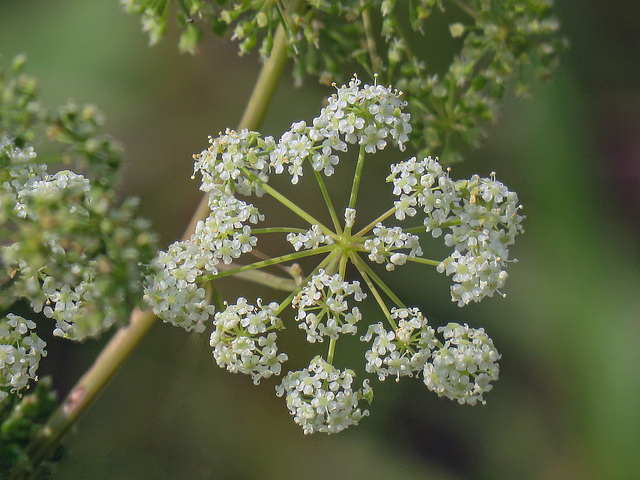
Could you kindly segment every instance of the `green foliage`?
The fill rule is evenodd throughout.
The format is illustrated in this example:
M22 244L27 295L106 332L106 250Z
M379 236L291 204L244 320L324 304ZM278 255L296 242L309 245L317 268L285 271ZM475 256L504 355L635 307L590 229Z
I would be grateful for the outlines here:
M21 398L13 396L0 404L0 480L11 478L7 476L14 465L27 463L28 459L26 449L34 435L43 428L44 423L54 411L57 404L57 396L52 390L51 376L40 379L33 392ZM36 477L40 479L49 478L50 470L54 463L62 459L64 448L59 446L52 458L41 466Z
M96 107L91 104L80 106L71 101L57 108L49 110L42 106L38 100L38 85L36 79L23 73L27 57L21 55L14 58L9 68L4 68L0 64L0 132L10 137L17 148L23 148L27 146L44 147L51 152L45 161L39 159L38 163L57 164L61 163L66 166L74 166L74 171L85 172L98 185L105 189L112 188L117 180L117 174L122 161L122 147L115 141L100 131L104 123L104 117Z
M512 0L499 2L494 0L424 0L412 2L350 0L338 2L312 0L294 2L253 0L218 2L199 0L186 1L178 0L178 16L184 29L179 44L181 51L194 53L200 37L199 25L208 25L216 35L228 34L239 43L240 54L249 53L257 44L263 58L270 54L276 28L281 24L286 31L289 55L295 59L294 76L299 83L306 75L316 75L325 83L341 80L354 61L372 76L376 74L405 93L414 124L412 141L422 155L438 155L444 164L461 160L465 146L477 147L484 134L482 123L495 119L498 105L510 83L515 82L516 94L527 95L534 80L546 80L557 65L557 54L567 43L557 35L559 24L552 14L552 0ZM437 72L420 57L427 33L439 14L446 10L460 20L450 25L450 36L461 39L461 47L444 72ZM152 44L157 42L165 31L170 1L144 0L125 0L121 2L128 10L142 15L143 29L149 33Z
M8 315L19 300L27 300L34 310L56 320L54 334L78 340L97 335L115 323L124 322L133 307L140 302L142 268L156 252L155 235L149 232L149 223L135 216L136 199L128 199L118 206L113 191L122 157L120 145L99 132L104 118L92 105L79 106L71 102L52 110L44 109L37 100L37 82L23 73L24 57L17 57L9 69L0 70L0 315ZM47 172L48 167L61 165L85 172L93 181L66 169L53 174ZM49 152L44 161L38 158L32 144Z

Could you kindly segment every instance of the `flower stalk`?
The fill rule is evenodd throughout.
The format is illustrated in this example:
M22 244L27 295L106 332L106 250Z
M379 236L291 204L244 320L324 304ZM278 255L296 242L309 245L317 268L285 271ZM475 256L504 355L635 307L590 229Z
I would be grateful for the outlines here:
M349 262L355 267L383 314L384 322L370 323L361 340L372 344L365 356L365 370L383 380L388 376L421 376L429 389L460 403L484 402L483 395L492 389L490 382L497 379L499 355L483 331L452 325L445 328L445 342L439 341L419 308L408 308L363 257L391 271L415 259L453 277L452 298L461 306L493 294L504 283L508 247L521 229L516 195L493 178L453 181L435 158L411 159L392 165L387 181L393 184L394 206L352 235L363 170L371 155L393 143L402 151L411 129L401 92L379 85L364 85L355 77L327 100L326 105L311 123L297 122L277 140L248 130L228 131L210 140L211 146L196 156L195 170L202 176L201 190L209 192L210 215L187 242L176 242L157 258L154 275L145 288L145 298L164 321L195 331L204 331L209 314L198 285L230 275L314 256L324 257L281 303L257 298L253 305L243 296L214 314L210 343L217 364L231 372L249 374L255 383L281 373L288 356L278 350L277 335L291 319L283 311L289 306L293 311L295 324L305 332L307 343L328 342L326 354L312 359L307 369L288 372L275 389L305 433L335 433L356 424L369 413L359 401L371 402L374 393L366 378L359 389L354 384L355 371L334 365L341 335L356 335L363 317L357 304L367 297L358 280L346 280ZM333 231L269 184L272 175L288 174L294 187L307 168L313 171L333 224ZM358 155L343 220L339 219L323 177L331 177L349 145L357 145ZM246 198L267 194L309 224L309 230L276 226L253 229L253 225L265 221L265 216ZM282 232L295 251L226 270L219 267L254 251L259 239L254 234L269 234ZM423 212L422 227L409 226L410 230L441 238L444 229L452 231L443 237L453 254L441 261L422 258L421 238L399 226L385 226L382 222L394 216L396 221L414 221ZM448 358L447 344L458 349L457 358ZM468 358L481 363L466 370ZM468 337L478 339L469 349Z

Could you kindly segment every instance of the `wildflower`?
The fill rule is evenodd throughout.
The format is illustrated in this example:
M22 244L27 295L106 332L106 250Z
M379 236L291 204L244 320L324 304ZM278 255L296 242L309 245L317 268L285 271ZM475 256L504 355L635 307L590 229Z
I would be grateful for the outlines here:
M284 312L291 307L298 327L304 331L307 343L327 343L327 356L316 356L306 368L286 373L276 391L305 433L323 432L334 433L356 424L369 413L360 406L360 399L372 400L373 392L367 380L355 390L353 370L335 365L335 352L342 336L366 332L360 338L370 345L364 356L366 371L381 380L422 375L429 389L467 404L481 401L497 376L498 355L483 330L448 328L443 345L419 308L407 308L367 263L382 264L391 272L410 262L426 264L452 277L452 299L461 306L491 295L505 284L508 248L521 229L516 195L494 179L452 180L435 158L411 159L391 165L392 190L397 199L390 208L360 230L355 229L359 186L362 173L371 155L393 143L403 150L411 129L400 92L380 85L364 85L356 78L329 98L320 115L308 123L296 122L278 139L261 137L257 132L229 130L210 140L210 147L195 156L195 169L202 177L201 189L209 194L209 218L199 223L190 239L173 244L152 262L144 297L162 319L189 330L202 331L213 314L210 342L216 364L232 372L249 374L255 383L281 372L288 355L279 353L275 343L287 320ZM260 297L253 306L244 296L215 313L207 297L207 283L225 276L252 273L257 270L307 257L319 258L317 266L304 276L299 266L284 268L293 275L291 280L266 272L266 282L290 292L285 299L265 305ZM297 185L310 167L327 206L331 224L322 222L270 185L270 175L287 175L292 185ZM359 149L354 179L343 219L339 218L324 181L339 168L341 154L351 148ZM267 219L248 198L267 194L309 225L305 228L264 226ZM259 236L280 233L291 246L289 252L273 259L256 251ZM442 240L454 251L445 259L425 259L422 233ZM378 304L383 317L364 318L359 305L370 294ZM486 352L487 360L476 365L463 359L477 351ZM414 223L408 226L387 225L393 219ZM361 280L350 279L349 263ZM253 254L260 259L247 262L247 254Z
M499 368L497 361L502 357L495 348L492 341L486 334L483 329L472 329L466 325L462 326L456 323L451 323L446 326L437 329L444 334L445 343L433 352L431 361L424 366L424 381L428 388L440 395L459 402L474 405L478 402L486 403L482 396L493 388L489 382L498 380Z
M41 357L46 356L45 343L32 331L36 326L34 322L13 314L9 313L4 320L0 321L0 403L11 393L15 393L27 387L29 380L37 380L36 372L38 368Z
M282 363L288 359L287 355L283 353L277 354L276 337L275 331L283 329L282 321L275 315L279 306L275 301L264 307L259 299L256 307L247 303L246 298L240 297L235 305L226 305L225 310L216 313L213 321L215 328L210 337L210 344L214 349L214 357L219 367L226 367L228 371L243 373L251 375L255 384L259 383L261 379L280 374Z
M365 379L361 389L354 391L352 386L355 374L352 370L339 370L318 355L311 362L308 367L298 371L289 372L283 379L276 389L276 395L285 397L288 409L293 416L295 422L301 426L305 434L311 434L316 432L337 433L352 425L357 425L362 418L369 415L369 410L363 410L359 405L360 400L366 399L370 404L374 393Z

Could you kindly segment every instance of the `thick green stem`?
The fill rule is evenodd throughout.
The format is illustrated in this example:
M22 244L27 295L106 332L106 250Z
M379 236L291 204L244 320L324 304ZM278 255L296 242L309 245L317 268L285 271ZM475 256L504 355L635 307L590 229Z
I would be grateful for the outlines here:
M276 87L281 77L287 59L286 34L281 23L276 32L271 56L265 63L257 80L242 117L236 129L240 130L244 129L255 130L261 124ZM182 239L187 240L195 229L197 222L206 218L209 212L208 201L208 195L204 195L199 204Z
M238 125L238 130L244 129L255 130L262 123L275 89L279 82L287 59L286 33L281 23L275 33L273 48L270 56L263 66L243 115Z
M136 308L132 313L129 324L119 329L102 351L92 366L81 378L61 405L51 417L45 426L32 441L27 450L30 461L30 466L17 466L25 470L14 471L11 478L17 479L28 478L31 471L36 471L39 465L51 455L65 434L91 404L146 334L154 323L155 317L153 313Z
M366 6L364 0L361 0L362 12L362 19L366 40L366 44L374 74L382 74L384 70L384 65L382 60L377 53L375 38L372 23L370 10Z
M87 372L79 380L62 404L50 418L45 426L33 439L27 449L29 463L17 465L9 478L18 479L27 478L39 469L39 465L52 454L63 437L93 402L143 338L155 322L155 315L150 311L143 311L137 308L132 311L129 324L119 329ZM263 67L238 128L257 129L263 118L286 63L286 41L284 29L280 26L276 32L272 54ZM189 238L194 231L197 222L207 217L209 211L206 195L197 208L183 238Z

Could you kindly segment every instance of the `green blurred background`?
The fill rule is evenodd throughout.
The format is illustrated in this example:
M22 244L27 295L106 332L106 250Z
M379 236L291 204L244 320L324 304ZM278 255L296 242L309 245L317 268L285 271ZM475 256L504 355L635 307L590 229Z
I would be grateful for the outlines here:
M482 407L461 406L430 393L418 379L374 384L376 396L369 419L337 436L304 436L288 414L283 400L273 396L273 380L254 387L249 379L220 370L213 361L206 336L193 336L159 323L68 438L68 454L53 477L57 479L383 479L640 479L640 241L640 1L556 0L557 13L572 47L562 55L561 67L550 84L536 87L531 101L508 98L483 147L453 169L454 178L497 171L499 179L518 192L527 216L525 233L512 250L521 262L511 265L505 300L499 297L460 309L448 301L448 281L432 271L407 266L388 278L408 304L421 306L434 326L453 320L485 327L503 355L500 379ZM178 55L175 30L159 45L150 49L136 19L121 12L116 1L61 0L50 2L4 0L0 5L0 51L6 64L15 53L28 54L28 72L40 79L43 102L52 107L69 99L97 104L108 116L106 131L124 143L128 155L120 193L141 197L143 215L152 219L165 245L179 237L200 197L192 172L192 154L206 148L206 136L236 125L259 69L257 57L237 57L235 44L207 36L198 57ZM331 90L310 80L302 89L293 89L290 77L285 75L261 131L278 136L292 121L312 119ZM53 373L56 388L65 395L107 340L78 345L52 340L40 374ZM271 295L230 279L219 288L233 300L238 295ZM296 367L308 362L308 353L291 354ZM343 351L345 364L358 356ZM378 184L368 186L376 199Z

